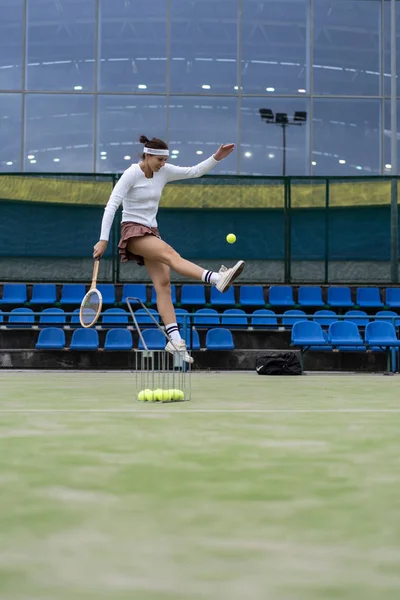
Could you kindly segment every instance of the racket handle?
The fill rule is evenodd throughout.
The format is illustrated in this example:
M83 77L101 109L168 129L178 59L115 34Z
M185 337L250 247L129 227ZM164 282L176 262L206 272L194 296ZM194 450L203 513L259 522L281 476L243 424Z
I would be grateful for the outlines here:
M92 278L91 289L92 289L96 288L97 281L99 268L99 259L96 259L94 265L93 274Z

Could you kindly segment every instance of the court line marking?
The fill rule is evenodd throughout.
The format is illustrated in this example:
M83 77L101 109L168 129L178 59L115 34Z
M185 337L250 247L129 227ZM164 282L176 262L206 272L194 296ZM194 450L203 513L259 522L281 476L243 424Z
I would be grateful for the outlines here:
M176 408L168 410L169 414L212 414L216 413L225 414L255 414L270 413L309 414L340 413L359 414L357 413L388 414L393 413L400 414L400 408L377 409L359 408L349 409L345 408L331 409L269 409L199 409L183 409ZM135 414L156 414L157 407L153 410L149 409L132 408L120 409L116 408L98 409L94 408L60 409L45 408L41 409L29 408L0 409L0 414L25 413L76 413Z

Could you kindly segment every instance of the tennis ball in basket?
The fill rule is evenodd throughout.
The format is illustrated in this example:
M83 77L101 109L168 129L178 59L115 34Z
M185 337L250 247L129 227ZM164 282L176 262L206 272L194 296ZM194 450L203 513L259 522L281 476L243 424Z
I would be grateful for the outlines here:
M168 394L168 399L169 401L173 401L174 399L174 391L176 390L172 389L169 389L167 390Z
M153 391L149 389L147 389L143 392L145 392L145 397L146 401L151 402L153 402Z
M158 402L162 402L163 400L163 390L159 388L155 390L154 391L154 400Z
M145 392L146 391L142 390L138 393L138 399L140 402L144 402L146 401Z
M169 400L169 391L167 390L163 390L163 401L165 402Z
M226 236L226 238L227 242L231 244L235 243L236 241L236 235L232 233L231 233Z
M174 389L173 392L173 400L175 401L179 401L183 400L184 395L182 391L178 389Z
M177 396L178 396L177 398L179 401L183 401L184 399L184 392L181 390L177 390Z

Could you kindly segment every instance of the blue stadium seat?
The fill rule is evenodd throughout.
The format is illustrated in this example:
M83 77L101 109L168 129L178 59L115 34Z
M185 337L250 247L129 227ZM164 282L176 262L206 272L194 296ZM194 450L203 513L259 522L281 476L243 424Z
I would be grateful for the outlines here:
M144 305L147 301L147 290L145 284L124 284L122 291L122 298L121 300L122 304L126 304L126 298L129 297L138 298ZM132 306L139 303L131 301Z
M97 350L99 346L99 342L98 333L96 329L88 329L80 328L73 332L72 338L70 346L70 350Z
M305 347L318 346L326 346L327 341L321 326L317 322L311 321L298 321L293 325L291 337L292 345L295 346Z
M216 287L213 286L211 287L210 302L212 306L235 306L234 287L232 286L224 293L219 292Z
M126 327L128 324L128 319L129 313L125 310L121 308L111 308L106 310L105 310L103 314L101 323L103 327L114 327L118 325Z
M115 286L112 284L97 284L97 288L100 293L101 293L102 297L103 305L112 305L116 303Z
M7 305L19 305L24 304L27 300L27 293L26 284L21 284L5 283L3 287L3 295L1 300L0 298L0 304Z
M174 310L175 311L177 322L178 325L183 326L184 322L184 320L183 315L188 314L189 314L187 310L186 309L178 308ZM189 326L190 326L191 322L190 319L186 319L186 325Z
M330 344L335 347L359 347L363 346L363 342L357 326L354 322L338 321L330 325L328 335L328 340Z
M357 293L356 302L360 307L365 308L380 308L384 306L383 302L381 301L379 288L375 287L367 287L363 288L357 288Z
M143 338L147 346L148 350L163 350L168 342L162 332L158 329L147 329L142 331ZM143 345L140 336L139 339L139 343L138 347L141 351L145 349Z
M211 329L207 332L206 339L206 346L207 350L234 350L234 344L232 334L230 330L222 328L218 329Z
M80 305L86 293L86 289L84 284L64 284L62 287L60 305Z
M294 306L293 291L292 286L271 286L269 292L269 304L272 306L282 306L280 307Z
M282 321L282 325L285 326L293 326L296 322L303 321L307 321L306 313L304 311L300 310L292 309L294 310L288 310L283 313Z
M200 344L199 335L196 329L192 328L191 329L187 328L186 331L186 335L183 335L183 331L180 332L181 336L186 342L187 346L189 350L200 350ZM192 344L190 344L190 341L192 341Z
M197 310L194 314L193 323L195 327L209 327L215 325L220 325L220 317L218 312L215 309L205 308Z
M10 327L30 327L34 325L35 320L34 313L31 309L27 308L16 308L11 311L10 317L9 315L7 326Z
M375 321L368 324L365 330L365 341L368 346L377 346L385 348L392 347L396 347L400 346L400 340L397 338L395 330L392 324L384 321Z
M181 290L181 305L186 306L205 306L206 302L205 291L205 286L201 284L193 284L195 285L187 284L183 284Z
M254 311L251 318L251 325L254 327L264 327L268 326L269 327L273 326L277 327L278 325L277 318L273 310L266 309L259 309Z
M345 286L335 287L337 286L332 286L328 288L328 292L327 303L332 307L342 308L353 307L354 303L351 298L351 292L349 287Z
M0 323L3 323L3 313L0 309Z
M38 340L36 344L36 349L63 349L65 346L65 335L64 330L59 328L50 327L40 331Z
M350 310L345 313L345 317L352 317L350 318L343 319L347 322L351 322L355 323L358 327L364 327L368 324L370 319L365 311L357 310ZM359 317L357 318L352 319L354 318L353 317Z
M400 308L400 288L387 288L386 291L386 305L390 308Z
M298 305L306 307L321 307L325 305L322 299L322 290L320 286L300 286L298 292Z
M44 305L53 304L57 301L56 292L56 284L33 284L32 297L29 304L33 305Z
M376 321L382 322L386 322L390 323L396 327L400 325L400 319L397 313L393 311L388 310L384 310L382 311L378 311L375 316ZM379 317L378 320L376 317Z
M222 315L221 320L221 324L226 326L228 328L244 327L247 328L248 326L248 315L241 309L226 309Z
M133 345L131 332L127 329L112 329L107 332L104 347L105 350L110 351L128 351L132 350Z
M328 344L328 334L327 332L323 330L323 336L326 342L326 345L314 345L310 346L309 350L312 351L324 351L324 352L333 350L332 346Z
M176 302L176 286L173 284L171 284L171 296L172 302L175 306ZM152 305L156 305L157 301L157 294L155 289L153 285L152 289L151 300Z
M73 327L81 327L80 320L80 308L76 308L78 309L74 309L74 310L72 313L70 321L70 326Z
M314 315L313 320L320 324L322 328L323 327L329 326L334 322L338 320L338 316L334 311L328 310L319 310L314 313Z
M259 306L261 307L265 307L265 302L263 288L261 285L242 285L240 288L240 303L242 306L255 307Z
M140 309L136 310L134 314L139 325L144 325L153 327L157 327L152 319L148 314L149 311L154 317L158 324L160 322L160 318L158 312L154 309L148 308L150 309L144 310L146 309Z
M54 328L55 326L62 327L66 326L66 316L64 310L59 308L47 308L42 311L40 315L39 324L39 328L45 328L50 326Z

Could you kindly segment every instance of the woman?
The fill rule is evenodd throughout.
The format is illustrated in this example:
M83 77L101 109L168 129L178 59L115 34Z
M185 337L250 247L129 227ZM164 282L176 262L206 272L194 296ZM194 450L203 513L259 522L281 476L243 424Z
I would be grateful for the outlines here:
M123 204L122 229L122 236L118 246L122 262L136 260L139 265L145 265L157 293L157 307L170 340L165 349L170 352L183 351L186 362L194 362L186 350L186 345L179 334L174 307L171 299L170 268L182 275L214 285L223 294L243 270L245 262L239 261L233 268L227 269L223 266L218 273L206 270L184 259L170 246L160 239L156 218L163 188L168 182L199 177L211 170L215 165L233 152L234 144L222 145L213 156L192 167L179 167L167 163L169 152L167 144L160 139L141 136L139 141L145 145L141 161L128 168L121 177L116 185L106 206L102 222L100 240L94 247L93 257L98 260L105 253L115 213L119 206Z

